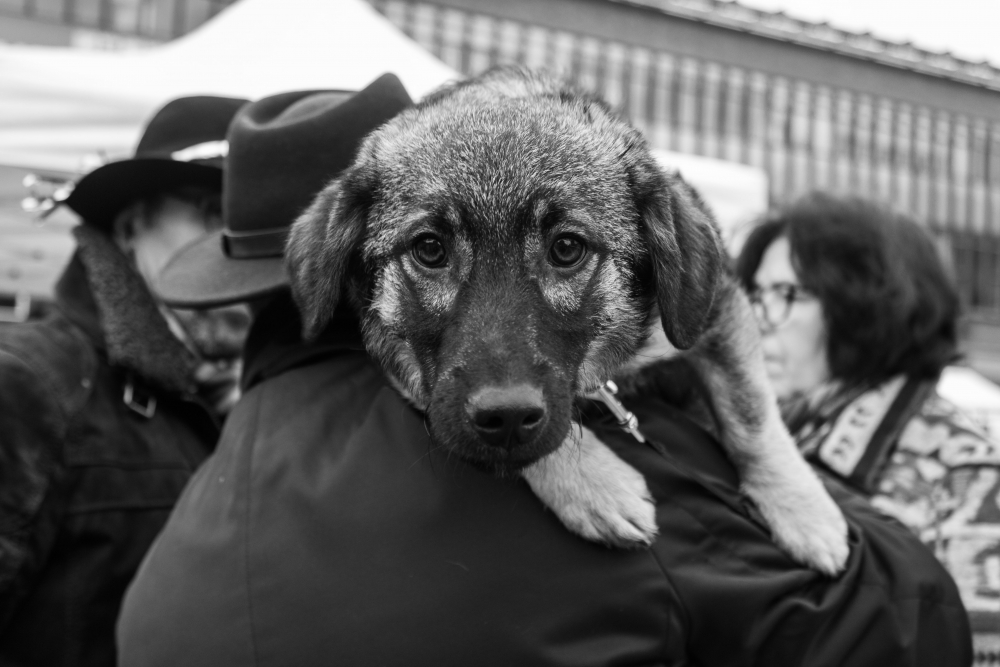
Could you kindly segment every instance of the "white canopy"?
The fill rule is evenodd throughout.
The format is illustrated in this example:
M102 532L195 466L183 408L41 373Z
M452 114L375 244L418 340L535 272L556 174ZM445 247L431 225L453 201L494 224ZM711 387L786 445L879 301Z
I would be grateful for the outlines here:
M938 385L938 390L944 397L953 402L961 404L968 409L972 409L1000 413L1000 387L969 367L952 366L945 369Z
M767 174L761 169L737 163L699 156L654 149L654 154L661 165L679 172L688 183L694 186L711 209L720 226L723 238L731 255L736 256L755 221L767 212L769 203L769 184Z
M364 0L240 0L192 33L170 43L141 50L116 52L0 44L0 164L40 171L79 173L88 169L86 158L102 152L108 159L130 156L145 122L158 107L174 97L191 94L213 94L255 98L293 89L360 89L386 71L397 74L415 100L458 74L403 34ZM0 168L0 293L46 294L72 247L66 233L73 217L61 212L44 228L31 227L17 206L22 194L14 170ZM760 170L708 158L666 153L659 157L682 172L712 206L724 228L730 231L765 210L767 203L767 179Z
M945 369L936 388L941 396L955 404L971 416L986 424L994 437L1000 438L1000 387L971 368L952 366Z
M112 157L124 157L133 151L143 124L157 107L175 97L192 94L212 94L256 98L283 91L317 88L357 90L387 71L397 74L415 100L458 74L413 42L363 0L241 0L190 34L162 46L126 52L86 51L79 49L0 45L0 164L70 172L80 172L85 156L100 152Z

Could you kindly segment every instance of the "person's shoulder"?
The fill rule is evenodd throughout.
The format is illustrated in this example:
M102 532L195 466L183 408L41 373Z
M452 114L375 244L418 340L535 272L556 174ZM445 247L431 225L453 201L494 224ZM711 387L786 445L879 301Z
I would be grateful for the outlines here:
M942 639L954 631L968 633L967 621L954 583L934 557L904 526L880 516L863 502L833 493L849 524L851 553L845 572L832 579L795 562L775 544L758 510L741 494L738 475L718 441L674 406L651 399L630 405L648 442L640 443L616 431L613 423L599 434L616 453L642 473L657 504L658 537L652 549L688 617L696 619L689 642L692 653L710 664L730 661L732 646L763 664L868 664L857 656L903 654L900 635L916 630L947 647L940 655L954 656L966 650L960 636ZM868 618L879 632L869 633L848 618ZM910 617L912 600L921 600L921 617ZM930 659L913 664L945 664ZM808 641L790 641L792 635Z
M389 387L382 371L367 354L348 352L313 359L256 382L245 392L227 417L217 448L217 452L245 453L260 450L272 454L266 460L276 463L275 457L294 460L317 448L325 447L331 432L345 434L353 431L364 418L386 400L394 401L398 410L387 410L397 418L405 406L405 400ZM272 446L275 439L283 441L280 449ZM216 465L228 465L234 462L227 458L228 463L217 460ZM391 424L380 424L380 428L389 432ZM264 465L264 459L254 457L258 465ZM295 434L290 443L286 440L290 432Z
M46 449L53 455L76 417L82 410L92 392L97 372L98 354L86 338L66 318L54 313L42 321L0 324L0 431L6 455L21 459Z
M738 473L717 440L683 411L666 402L651 398L629 404L638 419L640 429L646 441L641 443L621 431L610 419L591 426L602 440L624 460L642 473L657 505L657 518L660 535L653 550L669 570L679 563L698 563L703 570L709 562L731 561L734 567L743 568L750 562L745 557L747 544L764 544L771 550L772 541L764 520L754 506L741 495ZM773 555L784 563L788 560L776 548Z
M72 414L79 409L88 390L94 355L66 321L52 316L43 321L0 325L0 434L0 507L4 508L0 522L0 532L12 540L35 516L63 464L63 445ZM14 542L7 541L6 546L13 549Z
M302 395L333 388L346 390L368 387L375 389L387 386L387 381L382 371L370 356L365 353L348 350L336 350L323 354L310 355L306 351L301 362L292 361L281 372L258 380L246 390L245 397L256 396L267 405L273 402L301 401ZM331 400L328 394L322 401L328 406ZM346 395L351 395L349 390Z
M81 406L93 383L98 361L98 354L84 333L61 314L55 313L43 320L20 323L8 323L0 325L0 385L12 389L25 382L36 384L48 392L64 411L72 412Z

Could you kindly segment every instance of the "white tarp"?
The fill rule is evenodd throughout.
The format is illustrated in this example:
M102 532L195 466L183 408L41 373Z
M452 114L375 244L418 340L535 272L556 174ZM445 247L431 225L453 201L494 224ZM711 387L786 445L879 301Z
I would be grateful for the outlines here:
M192 33L170 43L140 50L116 52L0 44L0 164L42 171L80 173L88 169L86 158L101 153L111 159L131 155L145 120L167 100L186 94L213 94L257 98L282 91L308 89L359 89L386 71L397 74L415 100L458 74L413 42L363 0L240 0ZM71 245L65 235L69 217L45 228L32 228L16 207L22 195L17 185L9 182L13 170L0 171L0 292L46 295ZM767 203L767 180L762 171L733 163L673 153L660 153L665 164L678 168L701 192L716 213L728 239L736 229L765 210Z
M736 256L754 222L768 210L768 178L763 170L742 164L704 157L659 150L653 152L661 165L678 171L686 181L695 187L712 210L720 226L724 240L731 255Z
M994 438L1000 439L1000 387L971 368L952 366L945 369L936 388L941 396L961 408L966 414L985 426Z
M165 45L125 52L92 51L64 48L0 45L0 164L73 172L79 171L86 155L101 152L111 157L124 157L133 151L142 126L155 109L172 98L192 94L212 94L256 98L283 91L309 89L359 89L387 71L397 74L415 100L458 74L413 42L363 0L241 0L190 34Z
M397 74L415 100L458 74L413 42L363 0L240 0L192 33L167 44L140 50L116 52L0 44L0 164L70 172L83 171L85 156L101 153L114 159L132 153L142 125L157 107L178 95L213 94L256 98L281 91L316 88L358 89L388 70ZM710 202L725 230L733 230L767 208L767 179L760 169L707 158L660 152L666 164L677 166Z

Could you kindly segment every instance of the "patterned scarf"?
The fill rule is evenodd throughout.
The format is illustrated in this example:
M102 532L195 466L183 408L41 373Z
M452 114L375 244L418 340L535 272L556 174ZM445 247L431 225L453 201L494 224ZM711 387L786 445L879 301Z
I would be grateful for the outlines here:
M838 383L825 384L809 392L798 394L780 402L782 417L806 459L843 479L848 485L867 495L875 493L878 480L897 443L902 430L934 390L936 379L918 379L897 376L881 384L871 387L848 386Z

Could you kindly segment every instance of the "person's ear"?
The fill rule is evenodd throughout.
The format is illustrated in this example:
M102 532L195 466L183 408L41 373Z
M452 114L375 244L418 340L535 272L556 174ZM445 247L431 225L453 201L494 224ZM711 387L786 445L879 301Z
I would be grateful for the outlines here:
M285 254L292 295L299 309L303 324L303 336L308 339L317 336L332 318L341 298L350 265L364 238L371 198L369 186L360 169L356 167L328 185L314 200L308 209L296 220L291 229Z
M134 239L138 232L138 228L142 223L141 218L144 214L144 207L142 201L135 201L121 210L115 217L111 226L111 236L117 246L124 254L130 258L134 256L132 245Z

